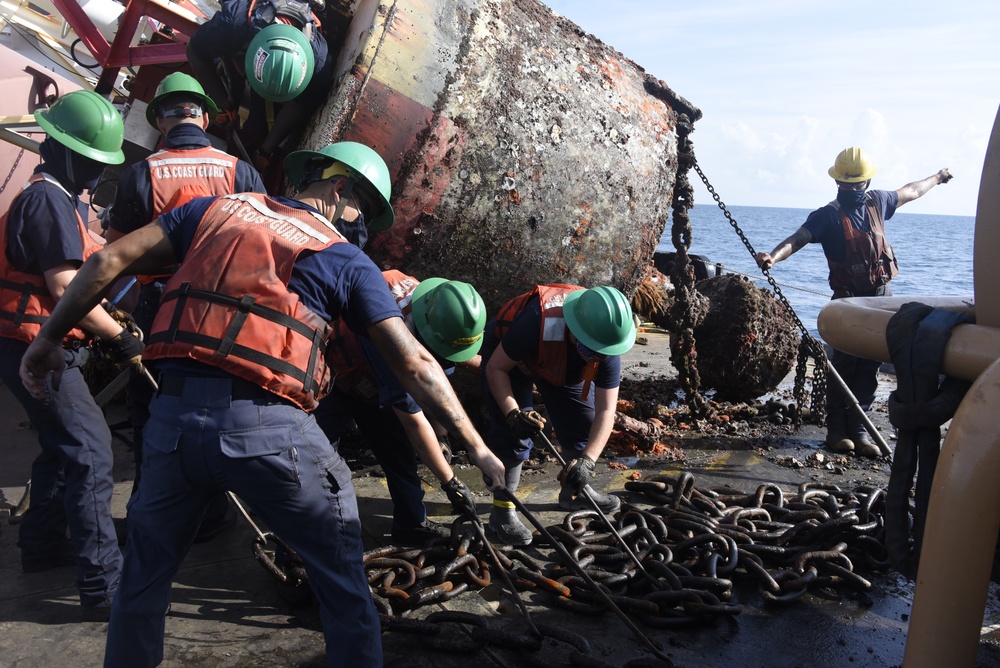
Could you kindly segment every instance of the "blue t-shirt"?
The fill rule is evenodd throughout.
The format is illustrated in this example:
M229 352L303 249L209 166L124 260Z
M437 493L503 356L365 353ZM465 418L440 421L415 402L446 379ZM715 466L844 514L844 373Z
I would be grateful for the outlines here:
M391 317L400 317L400 311L378 267L360 249L342 241L316 253L303 252L295 262L287 289L299 296L305 306L329 322L339 317L360 337L364 336L368 326ZM158 221L172 244L177 259L181 264L205 213L217 197L198 198L159 217ZM276 196L275 201L287 206L306 211L318 211L296 200Z
M83 261L83 248L77 217L79 201L76 196L48 181L43 181L31 185L17 197L10 211L7 226L7 259L16 270L38 275L68 262L81 265ZM44 165L40 165L33 173L44 173Z
M149 163L144 159L133 164L121 175L118 185L114 204L109 211L109 227L124 234L134 231L151 222L153 214L152 195L152 187L149 170ZM164 148L171 150L191 150L208 147L212 144L205 133L199 126L189 123L182 123L171 129L164 141ZM238 160L235 171L234 192L238 193L247 192L265 193L265 188L257 171L253 166L242 160Z
M814 242L821 243L824 253L828 260L837 263L844 261L846 246L839 211L829 204L812 212L802 226L812 234ZM895 191L869 190L867 193L874 202L875 206L882 211L884 221L888 220L894 215L898 202L898 195ZM867 207L863 206L848 212L853 227L862 232L870 232L870 224L867 218Z
M539 334L542 320L540 303L537 297L532 299L515 319L509 330L503 335L500 344L510 359L517 361L537 359L539 352ZM600 363L594 384L599 388L606 389L617 388L620 384L620 356L609 356ZM566 344L566 386L582 383L582 373L585 363L578 353L575 346ZM487 325L487 331L492 333L495 320Z

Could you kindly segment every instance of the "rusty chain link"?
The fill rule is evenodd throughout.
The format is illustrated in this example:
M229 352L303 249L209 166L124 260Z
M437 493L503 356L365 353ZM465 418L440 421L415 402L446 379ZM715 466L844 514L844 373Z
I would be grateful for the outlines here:
M531 600L585 615L604 615L608 610L604 597L646 627L668 629L705 624L715 619L739 615L755 594L762 605L788 605L817 590L851 596L872 590L872 583L855 569L857 563L874 572L890 568L884 545L885 491L868 485L846 490L832 484L804 482L790 495L774 484L763 484L751 493L728 487L698 488L690 472L677 475L657 475L624 484L632 496L612 521L656 583L641 575L637 565L593 510L574 511L547 529L586 574L599 585L601 595L541 543L522 548L495 545L498 566L507 571L516 590L535 592ZM381 547L364 553L365 570L384 630L417 634L430 649L471 654L493 643L497 649L519 651L531 665L541 665L533 655L547 638L567 643L576 659L591 661L588 644L573 634L556 635L548 625L515 618L501 619L453 611L435 612L421 620L413 611L430 603L445 602L470 589L477 591L491 585L494 567L481 539L461 517L451 524L451 535L419 548ZM301 586L306 576L293 552L278 566L264 558L262 562L283 585ZM278 541L268 533L254 545ZM473 627L456 633L455 625Z
M677 119L678 153L678 165L673 193L671 239L677 254L670 277L675 289L675 300L668 310L668 317L672 324L671 329L678 335L670 337L671 359L678 372L678 377L685 394L686 402L693 418L707 417L711 409L709 404L700 393L700 377L696 361L697 357L692 306L692 298L695 293L695 273L688 254L692 238L689 210L693 204L693 189L687 177L687 172L696 162L689 136L693 128L687 115L679 114Z
M812 336L802 322L777 283L767 269L761 269L762 273L772 288L776 297L796 324L802 336L797 361L793 394L796 404L800 407L805 405L805 383L808 357L812 357L814 361L810 407L813 420L820 425L824 421L826 410L825 402L827 390L827 358L825 350L821 343ZM692 166L724 215L753 258L757 255L750 242L695 160ZM802 423L802 415L800 410L795 417L796 426Z

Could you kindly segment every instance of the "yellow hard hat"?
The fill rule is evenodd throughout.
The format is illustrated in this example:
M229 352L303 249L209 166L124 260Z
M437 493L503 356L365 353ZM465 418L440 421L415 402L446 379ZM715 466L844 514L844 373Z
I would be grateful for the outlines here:
M856 147L851 147L845 149L838 154L834 164L828 171L829 175L837 181L847 183L859 183L871 179L877 171L868 158L864 150Z

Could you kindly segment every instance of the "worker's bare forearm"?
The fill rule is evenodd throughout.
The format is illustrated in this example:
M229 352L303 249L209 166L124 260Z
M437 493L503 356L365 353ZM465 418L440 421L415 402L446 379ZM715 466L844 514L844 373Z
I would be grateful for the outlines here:
M460 438L473 451L477 451L482 444L481 439L469 419L440 365L408 331L400 318L391 318L371 326L368 330L372 340L403 386L418 404L427 411L450 433Z
M898 198L897 207L919 198L936 186L950 181L952 176L948 169L945 168L930 176L918 181L912 182L900 188L896 191Z
M799 228L798 230L780 243L772 250L771 255L775 262L779 262L787 258L807 245L811 239L811 235L803 228Z
M584 455L595 461L600 457L613 431L618 395L618 387L614 388L597 388L595 395L595 413L588 437L588 442L584 450Z
M446 482L453 477L454 473L442 453L433 427L426 418L423 412L410 414L395 408L395 413L406 433L411 445L421 461L435 476L442 483Z
M107 254L102 250L95 254L83 264L72 281L66 287L50 317L46 320L39 333L40 337L55 343L61 341L67 332L80 322L87 320L98 305L103 295L117 277L114 273Z
M759 266L763 269L769 269L777 263L789 257L813 240L811 233L803 227L800 227L790 236L778 244L770 253L762 252L756 254L755 258Z

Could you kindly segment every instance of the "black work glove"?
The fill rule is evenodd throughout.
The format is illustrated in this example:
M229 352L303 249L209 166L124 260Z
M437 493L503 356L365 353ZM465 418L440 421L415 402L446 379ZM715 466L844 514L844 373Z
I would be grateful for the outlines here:
M585 485L589 484L590 479L594 474L596 466L595 461L585 456L581 456L568 462L561 473L559 477L573 492L577 496L583 496Z
M140 340L127 329L123 329L119 334L110 339L101 339L98 344L101 351L113 361L121 366L133 365L137 366L141 364L144 345Z
M534 410L521 411L518 407L509 412L506 416L505 420L508 427L517 439L530 438L538 434L544 429L546 422L540 413Z
M456 477L452 477L449 481L441 484L441 488L445 492L451 503L455 513L459 515L464 516L474 521L479 521L475 500L470 489Z

